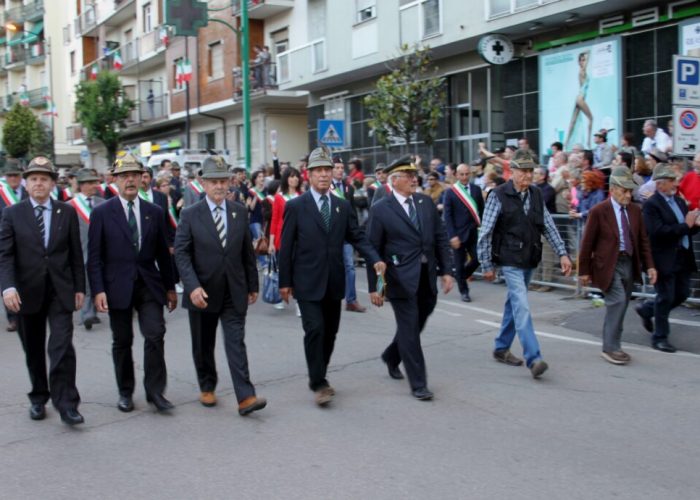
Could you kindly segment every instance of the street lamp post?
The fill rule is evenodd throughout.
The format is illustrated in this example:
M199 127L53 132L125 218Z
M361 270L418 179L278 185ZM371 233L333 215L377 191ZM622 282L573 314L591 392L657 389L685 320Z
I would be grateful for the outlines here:
M53 77L52 72L53 68L52 63L51 45L50 36L45 39L46 54L48 62L48 75L49 73L48 90L52 107L54 106L53 95ZM55 131L54 114L53 109L51 109L50 116L51 140L51 157L54 162L55 160ZM6 30L17 33L20 32L29 34L39 38L40 34L21 28L17 25L12 23L7 23L5 26Z

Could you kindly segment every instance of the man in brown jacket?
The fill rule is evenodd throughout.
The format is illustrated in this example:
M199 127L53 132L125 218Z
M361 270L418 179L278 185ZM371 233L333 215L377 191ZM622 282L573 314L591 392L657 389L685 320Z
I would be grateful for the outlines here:
M641 281L641 270L643 264L651 284L655 284L656 276L648 239L639 206L631 202L632 192L636 185L628 168L623 166L614 168L610 178L610 198L592 208L589 214L580 248L579 261L579 278L583 286L593 283L605 293L606 314L603 329L603 348L602 357L611 364L624 365L630 361L630 356L621 349L621 337L624 318L635 281Z

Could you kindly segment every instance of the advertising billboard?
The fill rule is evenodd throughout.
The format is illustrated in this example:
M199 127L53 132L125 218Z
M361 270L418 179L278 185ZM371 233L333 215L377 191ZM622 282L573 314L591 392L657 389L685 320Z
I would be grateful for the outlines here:
M618 144L621 131L621 86L622 80L621 67L620 38L614 37L599 41L587 43L546 52L539 56L539 77L540 143L544 149L557 140L562 143L567 151L578 143L586 149L594 149L593 135L601 129L609 130L607 139L610 144Z

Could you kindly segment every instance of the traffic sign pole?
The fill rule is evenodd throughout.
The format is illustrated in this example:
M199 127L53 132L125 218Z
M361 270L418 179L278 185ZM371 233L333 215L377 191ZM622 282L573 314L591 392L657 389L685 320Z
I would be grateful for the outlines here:
M251 165L251 142L250 119L250 101L249 88L250 80L249 53L249 31L248 8L248 0L240 0L241 12L241 47L242 53L241 57L242 71L242 95L243 101L242 105L244 133L246 170L250 173Z

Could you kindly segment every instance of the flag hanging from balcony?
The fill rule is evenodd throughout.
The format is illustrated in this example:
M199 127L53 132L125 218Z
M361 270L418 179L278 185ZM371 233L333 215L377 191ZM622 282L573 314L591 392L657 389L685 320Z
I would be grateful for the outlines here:
M56 107L50 95L46 95L45 97L46 103L46 111L42 114L45 115L57 117L58 115L56 111Z
M186 58L183 63L183 81L186 82L190 82L192 77L192 66L190 61L189 58Z
M29 101L29 96L26 90L27 89L23 89L20 95L20 104L23 106L29 106L30 100Z
M97 79L98 71L98 67L96 63L92 65L90 72L90 78L91 80L95 80Z
M169 36L167 27L163 26L160 30L159 35L161 41L163 45L167 47L169 43Z
M114 52L113 59L113 65L114 69L118 70L118 71L122 69L123 65L123 62L119 50L118 50Z

